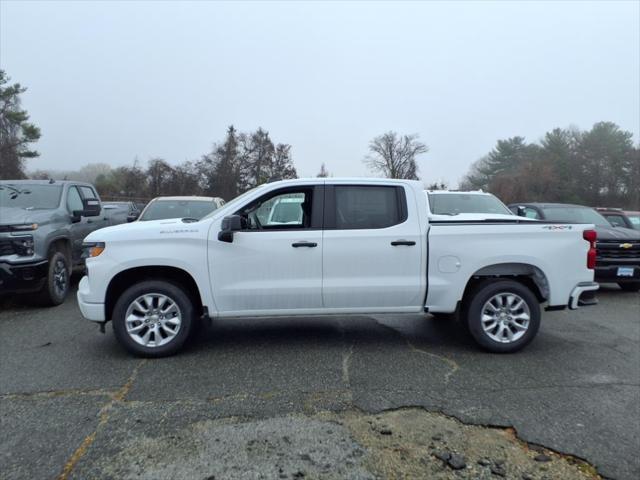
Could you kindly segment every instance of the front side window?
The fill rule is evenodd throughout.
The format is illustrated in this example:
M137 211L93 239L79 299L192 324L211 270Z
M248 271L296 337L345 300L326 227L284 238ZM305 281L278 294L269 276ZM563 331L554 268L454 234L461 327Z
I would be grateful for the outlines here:
M523 211L524 211L524 216L528 218L537 219L539 219L539 215L537 211L534 209L529 207L525 207Z
M335 186L335 229L376 229L389 227L401 223L407 218L400 202L405 197L400 193L404 191L399 187L376 186Z
M276 229L292 229L309 228L311 221L311 214L312 190L305 190L303 191L289 191L282 193L270 194L257 200L247 207L242 210L239 214L247 219L247 230Z
M75 187L70 187L68 191L67 198L67 206L68 210L72 213L75 211L82 210L84 209L83 203L77 188Z

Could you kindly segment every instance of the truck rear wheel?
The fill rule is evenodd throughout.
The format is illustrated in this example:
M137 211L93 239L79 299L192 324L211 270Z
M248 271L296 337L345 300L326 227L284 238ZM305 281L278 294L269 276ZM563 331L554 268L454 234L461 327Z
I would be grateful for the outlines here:
M44 285L38 294L37 303L46 306L56 306L62 304L68 295L71 272L70 262L67 256L62 251L53 251L50 255L48 261L47 274Z
M149 280L138 283L128 288L120 297L116 303L112 317L114 332L118 341L130 352L138 356L151 357L162 357L172 355L178 352L183 346L195 324L194 309L192 301L182 288L170 282L164 281Z
M484 283L477 287L472 293L465 310L465 314L469 332L480 346L489 351L499 353L508 353L518 351L532 341L539 329L540 323L540 307L536 296L525 286L518 282L510 280L499 280Z

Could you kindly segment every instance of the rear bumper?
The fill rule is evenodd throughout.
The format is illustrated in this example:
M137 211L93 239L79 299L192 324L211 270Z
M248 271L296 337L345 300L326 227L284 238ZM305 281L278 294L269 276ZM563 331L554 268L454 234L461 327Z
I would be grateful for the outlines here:
M79 284L77 294L77 300L79 308L82 314L86 319L97 322L105 322L105 307L104 303L96 303L88 302L87 299L90 293L88 277L84 275Z
M4 262L0 262L0 295L15 293L21 293L32 292L40 290L44 284L48 273L48 260L40 260L40 261L28 263L12 264Z
M572 291L569 300L569 309L576 309L581 306L588 306L595 305L598 303L594 293L600 288L597 282L584 282L577 285Z
M626 265L622 264L620 265L600 266L596 265L595 272L595 280L601 283L617 283L636 282L640 281L640 266L636 265ZM619 276L619 268L628 269L633 269L633 276Z

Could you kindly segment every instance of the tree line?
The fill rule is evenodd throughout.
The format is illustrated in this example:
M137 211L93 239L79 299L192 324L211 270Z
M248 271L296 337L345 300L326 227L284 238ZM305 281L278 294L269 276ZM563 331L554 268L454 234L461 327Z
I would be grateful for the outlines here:
M589 130L583 131L576 128L556 128L546 133L539 142L529 143L521 136L500 140L490 152L473 163L460 183L460 190L481 189L494 193L506 203L521 201L569 202L597 206L615 206L640 210L640 147L633 144L633 134L610 122L598 122ZM234 126L229 126L223 139L198 160L187 161L174 165L161 158L153 158L143 165L137 159L132 165L113 168L105 164L89 164L76 171L66 172L34 171L31 178L65 178L93 182L104 198L148 199L160 195L198 195L219 196L228 200L249 189L266 182L297 177L290 144L274 142L263 127L251 132L238 132ZM40 130L29 121L29 115L21 108L20 95L26 90L19 84L10 84L7 74L0 69L0 179L26 178L25 161L40 154L30 146L40 138ZM372 172L382 177L393 178L419 179L417 157L428 152L428 146L420 141L418 135L403 135L390 131L372 138L368 146L369 154L362 160ZM441 181L428 184L427 189L445 189L448 185ZM321 164L318 178L331 176L325 164Z
M162 195L195 195L218 196L228 200L249 189L266 182L298 177L291 155L291 145L283 143L274 143L268 132L261 128L249 133L239 133L234 127L230 126L223 141L213 146L212 151L196 161L186 161L174 166L163 158L153 158L143 167L138 161L134 161L133 165L111 168L105 165L94 165L87 173L93 172L95 176L93 181L101 196L108 198L130 198L147 199ZM47 171L39 174L46 177Z
M481 189L493 193L507 203L541 201L640 209L640 148L633 143L633 134L610 122L598 122L591 129L585 131L575 128L556 128L546 133L539 143L529 143L522 137L518 136L498 141L493 150L474 163L459 185L461 189Z

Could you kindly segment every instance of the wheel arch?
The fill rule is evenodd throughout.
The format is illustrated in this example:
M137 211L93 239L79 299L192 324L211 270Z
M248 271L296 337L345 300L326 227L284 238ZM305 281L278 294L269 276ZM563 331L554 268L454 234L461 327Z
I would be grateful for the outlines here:
M61 250L65 255L69 261L69 262L73 262L72 251L72 247L71 240L66 237L55 237L49 241L46 251L47 258L51 255L53 251Z
M126 269L121 271L112 278L107 288L105 298L105 320L111 320L114 308L117 301L124 291L134 284L147 280L164 280L175 284L183 289L193 302L194 307L198 315L205 314L204 310L202 298L195 279L186 271L178 267L164 266L142 266Z
M547 277L540 268L532 264L508 262L509 263L498 263L482 267L472 274L465 287L462 299L462 301L469 297L469 293L475 289L479 284L491 278L500 279L509 279L517 281L530 289L534 294L540 303L548 300L550 295L550 287Z

